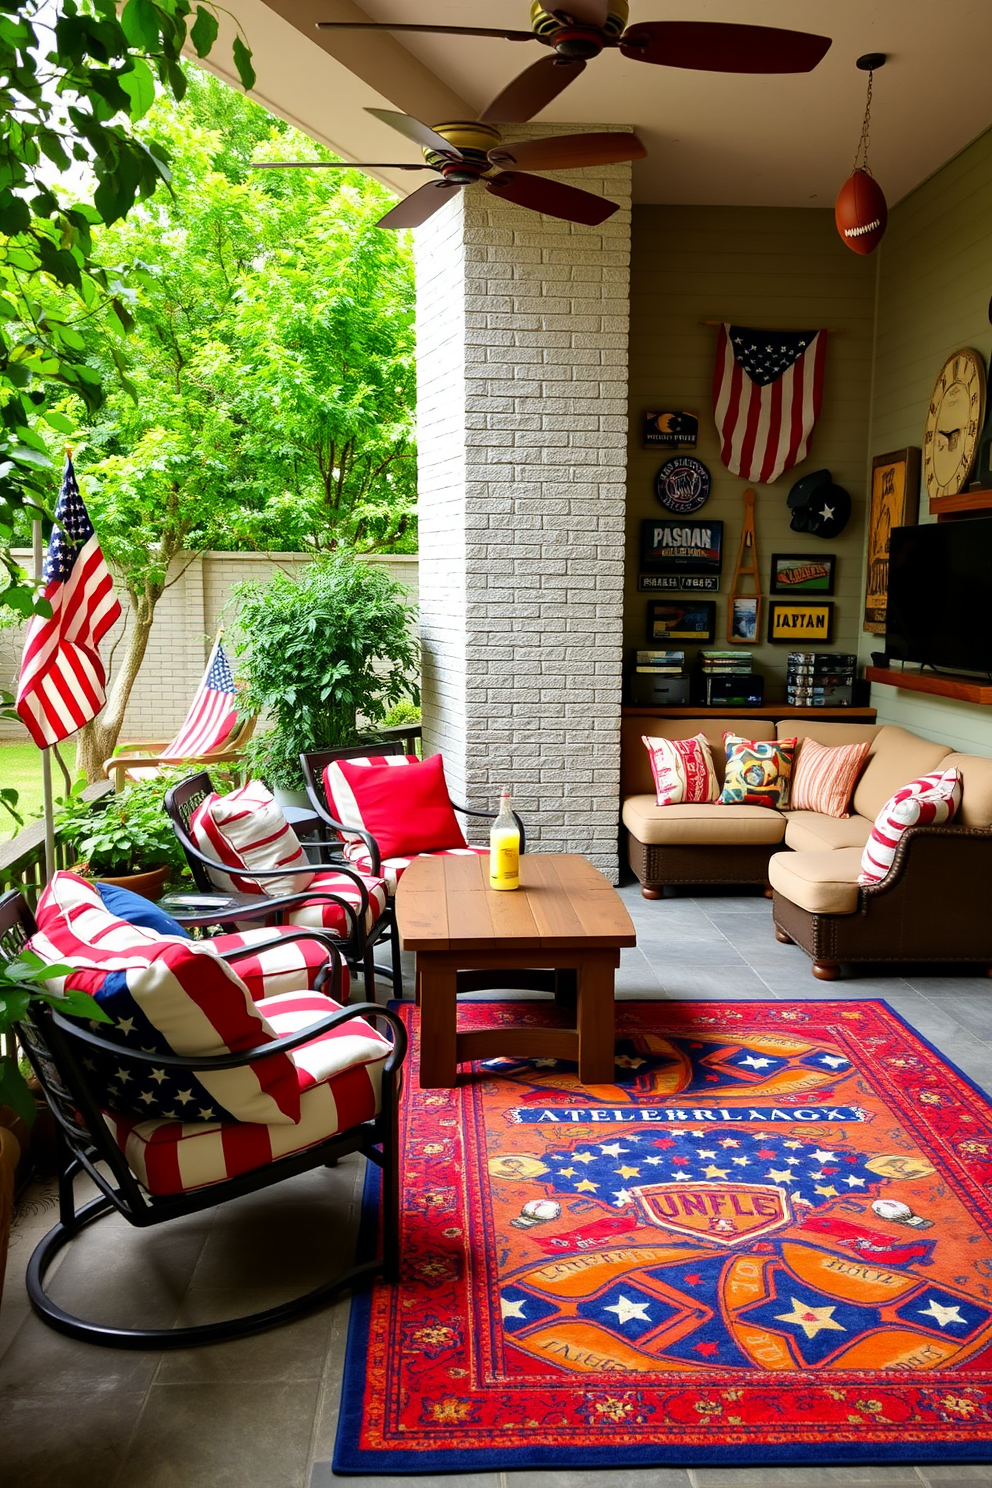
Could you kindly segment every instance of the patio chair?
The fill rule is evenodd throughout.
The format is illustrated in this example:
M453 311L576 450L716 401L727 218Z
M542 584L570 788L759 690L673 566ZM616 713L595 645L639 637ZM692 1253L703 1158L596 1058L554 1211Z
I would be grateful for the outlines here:
M331 828L342 845L342 852L354 869L384 880L391 900L404 871L414 856L426 855L415 852L390 857L383 855L374 836L364 828L346 824L334 811L334 789L329 787L329 768L341 761L379 761L394 760L416 765L420 763L416 755L404 755L399 741L392 740L361 747L351 747L301 754L300 760L309 800L314 812L325 827ZM394 987L397 996L402 996L402 978L399 945L392 902L388 908L395 974ZM445 855L462 853L487 854L488 847L466 845L429 850L427 856L439 851ZM450 802L454 811L463 815L493 821L497 813L467 807ZM520 851L526 851L526 835L523 820L513 813L520 831Z
M278 855L278 868L250 865L208 821L209 803L217 800L209 774L203 770L183 779L165 793L164 806L188 861L197 888L205 893L219 889L237 896L237 908L230 918L238 927L253 920L279 924L311 924L332 934L349 963L361 971L367 998L375 1001L375 976L381 976L397 987L398 954L390 968L374 962L374 948L393 933L386 913L387 895L382 879L361 873L336 857L320 861L308 857L283 818L281 823L292 850ZM275 881L282 891L288 879L300 882L300 890L269 895L264 885ZM278 811L265 791L267 809L274 819ZM203 850L208 841L213 851Z
M173 753L174 741L156 741L140 743L126 743L120 746L121 751L105 762L104 767L109 777L113 779L115 792L120 794L127 780L137 781L160 775L160 766L165 765L174 767L178 764L208 766L213 765L235 765L242 759L245 747L254 731L258 719L252 717L239 717L228 736L216 747L188 755L178 756Z
M56 1121L60 1148L59 1221L37 1245L27 1267L27 1289L32 1306L46 1324L73 1338L122 1349L177 1348L240 1337L290 1321L324 1305L340 1291L380 1272L394 1280L397 1268L397 1171L396 1098L406 1047L406 1033L396 1014L373 1004L339 1006L343 963L337 947L327 946L328 991L264 999L256 1006L257 1041L251 1048L211 1027L209 1040L230 1052L207 1055L178 1054L129 1046L118 1025L67 1019L35 999L16 1031ZM196 1213L325 1165L357 1150L383 1170L382 1254L361 1256L347 1272L290 1301L234 1319L170 1328L122 1328L87 1321L64 1310L45 1290L45 1278L57 1255L86 1227L113 1211L140 1229ZM247 1084L267 1097L281 1078L296 1086L298 1118L267 1124L231 1119L191 1122L121 1108L101 1082L101 1060L133 1070L136 1092L144 1072L195 1089L206 1079L215 1085L233 1070L242 1095ZM252 947L222 958L231 971L219 974L218 957L172 939L166 943L167 969L158 962L156 986L170 976L170 1040L175 1038L175 998L186 994L201 1014L210 1005L197 979L221 976L232 1000L241 997L242 1030L252 1004L232 965ZM0 959L11 961L36 933L37 923L19 890L0 897ZM100 1189L98 1196L76 1209L73 1184L82 1172ZM388 1023L392 1042L375 1033L366 1018ZM127 977L140 975L140 952ZM300 928L300 938L319 933Z

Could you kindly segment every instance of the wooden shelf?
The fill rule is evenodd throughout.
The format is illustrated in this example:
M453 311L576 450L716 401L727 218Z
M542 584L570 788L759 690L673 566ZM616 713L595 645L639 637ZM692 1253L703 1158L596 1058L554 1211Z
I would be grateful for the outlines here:
M942 676L929 672L905 671L874 667L867 667L866 672L867 681L916 692L930 694L979 705L992 706L992 684L984 684L963 679Z
M938 518L956 518L981 515L992 516L992 489L985 488L968 490L957 494L935 499L929 498L929 514Z
M784 703L768 703L760 706L733 707L728 705L703 706L627 705L622 708L623 717L660 717L680 719L703 718L708 716L727 717L736 716L774 721L792 718L810 719L817 718L833 721L875 722L875 708L850 706L813 708L795 706Z

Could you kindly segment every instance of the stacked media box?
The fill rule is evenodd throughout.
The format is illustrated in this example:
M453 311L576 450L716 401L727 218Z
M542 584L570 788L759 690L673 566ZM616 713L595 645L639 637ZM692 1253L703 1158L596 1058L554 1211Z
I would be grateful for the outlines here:
M854 654L800 652L789 652L787 680L787 700L791 705L807 707L833 707L853 705L857 658Z
M731 651L701 650L698 655L696 702L712 707L757 706L763 702L763 677L754 673L752 652L735 650Z
M631 685L631 702L636 705L668 705L683 704L689 702L689 683L686 671L684 650L638 650Z

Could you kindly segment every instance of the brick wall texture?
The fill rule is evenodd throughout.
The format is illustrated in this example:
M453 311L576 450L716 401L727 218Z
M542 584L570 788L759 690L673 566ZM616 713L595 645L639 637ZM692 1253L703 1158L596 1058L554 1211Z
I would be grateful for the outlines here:
M565 172L557 178L619 201L621 210L598 228L573 225L514 206L473 186L417 231L420 497L420 586L426 750L443 750L454 796L463 789L470 805L492 805L502 784L511 784L534 850L583 853L615 881L617 864L630 235L630 166L620 165ZM507 138L580 132L578 126L528 126L506 131Z
M247 580L264 582L277 567L292 573L309 562L306 554L211 552L175 561L170 578L174 580L159 602L146 655L130 699L121 742L172 738L182 723L202 674L217 628L226 626L225 644L236 670L235 647L237 639L236 605L231 596L235 586ZM0 686L15 688L23 647L24 632L20 627L0 631ZM367 560L383 566L406 588L414 605L417 599L417 556L376 556ZM127 612L100 647L105 663L111 658L128 622ZM0 738L28 737L19 725L0 722ZM20 553L20 561L29 567L32 555ZM120 596L126 613L126 596Z

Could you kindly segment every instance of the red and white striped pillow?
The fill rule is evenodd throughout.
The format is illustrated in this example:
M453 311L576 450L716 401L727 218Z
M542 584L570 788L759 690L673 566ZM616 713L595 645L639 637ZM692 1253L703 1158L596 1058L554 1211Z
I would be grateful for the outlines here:
M702 803L715 801L720 794L709 744L704 734L700 733L693 738L673 740L646 736L642 736L642 742L647 750L656 789L656 801L659 806L684 803Z
M309 861L292 827L288 824L281 808L264 785L256 780L223 796L212 794L197 807L190 821L190 835L200 851L233 869L244 871L228 875L213 871L209 876L221 889L275 897L300 892L310 886L314 874L295 873L284 878L258 879L248 876L251 870L285 867L308 868Z
M417 755L391 755L387 756L364 756L342 761L333 761L323 770L323 780L328 807L331 815L345 826L367 831L359 803L342 767L344 763L357 768L402 767L421 764ZM357 841L362 847L361 839L349 838L345 832L339 832L339 837L346 841Z
M467 847L449 796L440 753L420 761L406 759L407 768L397 770L388 756L377 764L366 760L343 760L326 767L325 788L346 811L336 818L347 826L357 826L374 837L383 859ZM332 769L338 772L329 785L326 778Z
M869 741L844 746L826 747L807 737L802 740L793 770L790 797L790 810L806 810L841 819L849 818L851 798L859 775L870 748Z
M859 884L869 886L880 883L890 871L898 844L905 831L911 827L941 824L950 820L959 806L961 797L961 775L956 769L937 770L912 782L895 793L878 814L862 856Z

